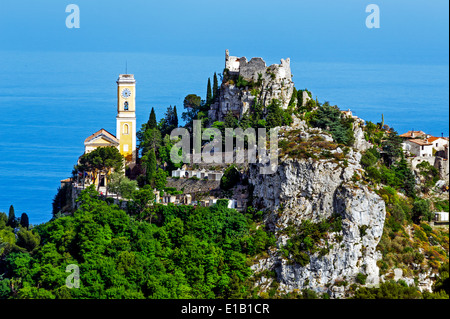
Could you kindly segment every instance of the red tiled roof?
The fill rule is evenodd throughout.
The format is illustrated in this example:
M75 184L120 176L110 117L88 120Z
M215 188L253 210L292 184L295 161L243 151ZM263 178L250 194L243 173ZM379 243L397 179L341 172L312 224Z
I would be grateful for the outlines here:
M398 136L403 137L409 138L407 137L414 137L423 136L426 134L422 131L409 131L406 133L404 133ZM414 136L412 136L412 133L414 133Z

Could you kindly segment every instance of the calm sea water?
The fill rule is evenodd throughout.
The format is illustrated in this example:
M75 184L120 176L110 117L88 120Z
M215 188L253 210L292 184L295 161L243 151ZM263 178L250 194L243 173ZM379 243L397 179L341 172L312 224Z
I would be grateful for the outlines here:
M2 117L0 124L0 211L7 212L10 205L14 205L17 217L24 211L28 214L32 224L47 222L51 217L51 204L61 180L70 176L73 166L84 150L83 139L103 127L115 135L116 97L116 80L119 73L125 73L125 63L128 62L128 72L134 74L137 81L137 118L138 126L147 121L150 110L154 106L158 118L162 117L168 105L176 105L181 116L183 97L192 92L205 97L207 77L212 77L214 72L222 72L224 65L224 55L210 57L188 56L167 56L150 54L29 52L0 52L0 68L3 78L0 88L0 105ZM394 127L400 133L411 129L422 130L434 135L449 135L449 80L448 65L372 65L345 63L309 63L305 61L290 61L296 88L308 88L321 102L326 101L337 105L342 109L350 109L361 118L379 123L383 112L386 123ZM280 62L267 60L268 64Z

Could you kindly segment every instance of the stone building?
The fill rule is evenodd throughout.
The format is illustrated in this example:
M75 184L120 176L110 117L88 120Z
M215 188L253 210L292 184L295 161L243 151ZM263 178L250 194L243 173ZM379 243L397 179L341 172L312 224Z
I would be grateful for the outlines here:
M281 64L274 64L267 67L265 61L259 57L254 57L249 61L244 57L229 56L229 50L226 50L224 75L218 99L212 104L208 114L211 123L215 121L223 121L226 115L230 112L237 118L241 118L258 99L265 109L274 99L280 100L282 108L287 108L293 92L294 86L290 66L290 59L281 59ZM243 86L241 83L247 83Z

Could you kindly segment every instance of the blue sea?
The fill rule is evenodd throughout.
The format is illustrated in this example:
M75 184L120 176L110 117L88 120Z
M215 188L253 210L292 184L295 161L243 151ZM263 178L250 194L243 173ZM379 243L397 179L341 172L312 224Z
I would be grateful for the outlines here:
M17 216L26 211L33 225L51 220L52 201L61 180L70 176L73 167L84 150L83 139L102 128L115 134L116 98L116 81L120 73L125 73L126 64L129 72L134 74L137 81L136 101L138 126L147 121L151 108L155 108L157 118L161 118L169 105L177 105L181 117L183 99L187 94L194 93L205 97L207 80L214 72L221 73L224 66L224 56L221 51L217 56L181 56L138 53L134 54L125 53L23 52L0 51L0 67L2 79L0 86L0 106L2 118L0 122L0 211L8 212L9 206L13 205ZM368 121L379 122L383 113L385 123L393 127L400 133L413 129L422 130L433 135L449 136L449 65L324 63L295 60L291 59L291 67L295 84L298 89L308 88L321 102L327 101L344 109L351 109L354 114ZM268 64L279 63L279 59L265 59Z

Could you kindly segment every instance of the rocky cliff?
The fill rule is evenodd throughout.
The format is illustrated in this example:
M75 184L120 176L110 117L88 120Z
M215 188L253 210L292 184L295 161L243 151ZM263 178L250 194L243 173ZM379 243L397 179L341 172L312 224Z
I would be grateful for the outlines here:
M366 186L358 183L358 177L362 169L359 163L361 154L351 148L344 160L301 158L293 159L288 157L280 160L276 173L271 175L263 175L259 173L259 164L254 164L249 167L249 181L253 188L253 205L267 212L265 222L268 228L274 232L277 239L277 248L271 251L268 258L260 259L253 267L257 274L269 270L275 270L280 292L286 292L307 289L311 289L319 293L327 292L333 298L345 297L344 282L348 285L356 282L358 277L365 278L366 285L377 285L379 281L379 274L377 263L381 256L376 247L382 235L386 209L384 201ZM293 263L291 258L281 252L290 238L286 231L290 227L297 230L306 219L316 224L333 216L339 216L343 224L339 231L329 232L316 244L321 248L327 248L309 254L309 262L305 264ZM258 283L264 289L275 279L263 277ZM308 139L314 139L314 134L300 131L298 134L308 135Z

